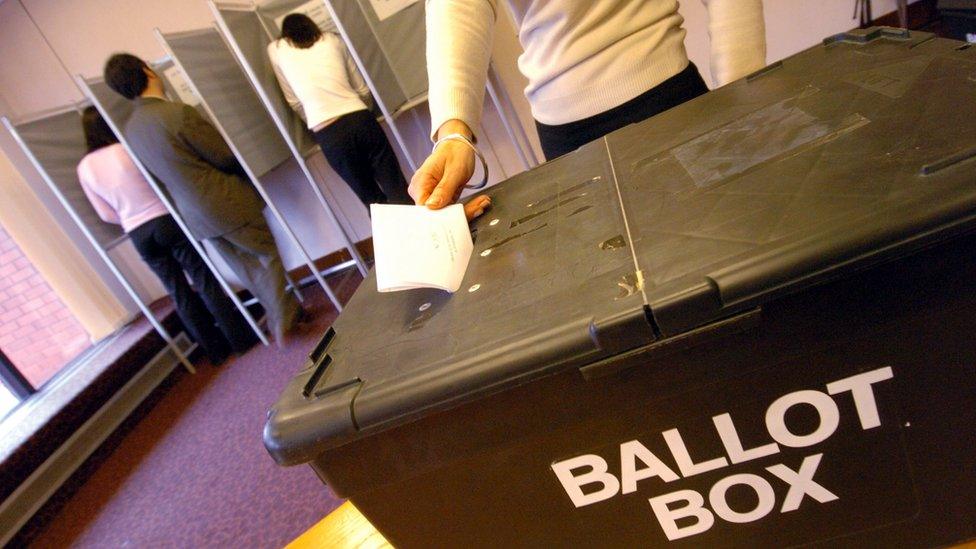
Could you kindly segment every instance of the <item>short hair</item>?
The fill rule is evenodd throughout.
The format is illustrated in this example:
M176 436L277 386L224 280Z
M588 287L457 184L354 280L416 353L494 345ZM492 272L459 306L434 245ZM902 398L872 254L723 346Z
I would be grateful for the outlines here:
M148 85L148 78L144 70L149 66L142 59L127 53L113 54L106 63L103 73L106 83L115 91L124 97L131 100L141 95L146 89Z
M113 144L118 143L118 139L105 120L94 106L88 106L83 111L81 121L87 147L89 153L99 149Z
M310 47L322 37L323 33L316 23L307 15L299 13L294 13L285 17L282 23L282 27L281 38L285 39L292 45L301 49L306 49Z

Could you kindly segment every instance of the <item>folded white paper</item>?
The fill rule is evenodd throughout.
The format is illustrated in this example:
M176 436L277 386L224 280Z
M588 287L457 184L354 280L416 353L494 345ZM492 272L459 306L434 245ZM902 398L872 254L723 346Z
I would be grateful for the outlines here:
M388 292L419 288L434 288L454 292L459 289L474 246L462 205L457 204L438 210L431 210L424 206L390 205L372 204L371 209L373 242L378 291Z

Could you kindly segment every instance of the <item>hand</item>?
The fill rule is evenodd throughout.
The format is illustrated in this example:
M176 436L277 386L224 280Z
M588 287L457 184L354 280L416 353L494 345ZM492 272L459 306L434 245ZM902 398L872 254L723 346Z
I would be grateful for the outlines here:
M425 205L432 209L438 209L457 201L465 185L473 175L475 164L474 151L463 142L448 140L441 143L424 162L411 179L408 192L418 205ZM479 196L465 204L465 214L469 220L481 215L490 202L488 196ZM458 120L451 120L442 125L438 132L439 136L457 132L471 138L472 134L466 124Z

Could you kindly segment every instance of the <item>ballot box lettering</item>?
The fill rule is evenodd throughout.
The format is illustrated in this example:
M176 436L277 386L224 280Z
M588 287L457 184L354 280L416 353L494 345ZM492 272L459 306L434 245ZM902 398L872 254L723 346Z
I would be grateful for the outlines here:
M629 505L639 506L642 499L648 503L646 520L660 527L659 541L696 537L697 543L720 543L723 537L736 536L735 525L759 522L748 535L756 541L756 526L773 532L770 543L802 543L824 539L869 525L885 524L910 518L916 511L905 452L900 440L901 425L887 412L883 418L877 399L891 398L891 391L874 392L874 384L894 378L892 367L881 367L812 388L790 392L772 401L764 410L759 401L736 405L736 415L724 412L657 433L644 433L639 437L551 464L552 471L575 509L612 502L614 498L630 497ZM852 506L872 512L869 518L845 511ZM823 523L811 532L801 525ZM779 515L795 514L794 520L780 520Z
M471 225L474 252L457 294L427 289L379 294L371 273L270 410L264 445L281 465L308 464L337 495L348 498L397 547L776 547L792 545L936 546L976 538L976 406L976 341L976 117L958 116L976 106L976 50L923 33L877 28L848 32L646 121L626 127L489 189L493 206Z

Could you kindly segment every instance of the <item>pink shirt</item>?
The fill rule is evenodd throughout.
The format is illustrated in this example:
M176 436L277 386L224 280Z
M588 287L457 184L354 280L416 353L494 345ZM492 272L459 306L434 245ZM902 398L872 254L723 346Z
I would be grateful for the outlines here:
M77 167L78 178L86 195L101 219L109 223L120 224L126 233L155 218L169 214L165 207L133 162L121 144L116 143L96 150L86 155Z

